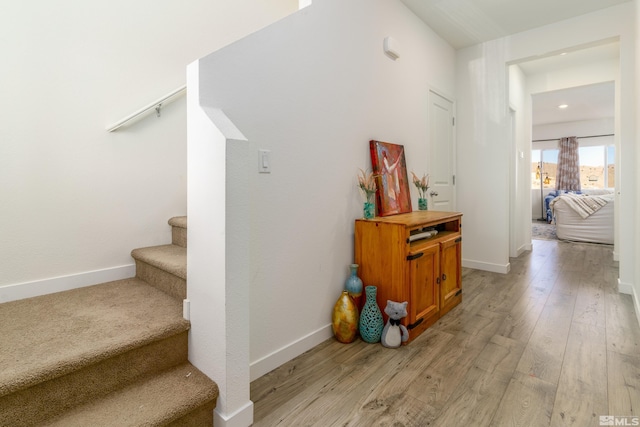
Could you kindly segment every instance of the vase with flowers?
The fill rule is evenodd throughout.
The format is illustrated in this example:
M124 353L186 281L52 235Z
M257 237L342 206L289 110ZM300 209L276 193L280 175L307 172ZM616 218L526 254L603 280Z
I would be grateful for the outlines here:
M417 188L419 193L418 204L419 210L428 210L428 206L427 202L426 193L429 188L429 174L424 174L420 179L412 170L412 179L414 184Z
M374 218L375 214L375 209L374 196L376 192L377 186L372 172L368 173L361 169L358 176L358 185L363 196L364 200L364 205L363 210L365 219L370 219Z

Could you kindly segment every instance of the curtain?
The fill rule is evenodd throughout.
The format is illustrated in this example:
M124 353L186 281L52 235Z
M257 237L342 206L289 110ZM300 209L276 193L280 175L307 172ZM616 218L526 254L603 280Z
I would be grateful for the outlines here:
M577 191L581 190L579 160L579 146L577 138L576 136L561 138L559 145L558 167L556 179L556 190L567 191Z

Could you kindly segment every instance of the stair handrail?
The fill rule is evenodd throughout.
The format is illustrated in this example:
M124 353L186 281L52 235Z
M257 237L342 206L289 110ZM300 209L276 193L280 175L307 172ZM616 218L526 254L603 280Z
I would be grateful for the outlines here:
M173 101L180 96L186 93L186 85L183 85L166 95L138 110L115 123L106 127L107 132L112 132L133 121L141 118L155 110L159 118L161 109L163 106Z

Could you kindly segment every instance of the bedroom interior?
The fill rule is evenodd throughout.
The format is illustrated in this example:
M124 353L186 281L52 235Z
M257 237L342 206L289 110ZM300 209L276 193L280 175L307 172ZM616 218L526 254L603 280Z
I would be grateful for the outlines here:
M533 238L555 238L567 241L614 245L616 166L615 129L615 81L604 81L600 83L571 87L533 95L531 170L531 213ZM577 164L572 168L577 181L574 186L558 185L560 146L563 137L576 136ZM617 61L617 44L595 48L592 53L604 60ZM589 64L580 64L584 68L589 69Z

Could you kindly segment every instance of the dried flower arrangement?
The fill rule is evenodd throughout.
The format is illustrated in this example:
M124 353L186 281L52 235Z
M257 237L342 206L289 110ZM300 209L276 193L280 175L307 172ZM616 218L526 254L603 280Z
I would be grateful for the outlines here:
M361 169L359 169L358 180L358 185L364 198L364 202L373 203L373 196L377 190L377 186L373 172L368 173Z
M429 175L427 174L423 175L422 178L418 178L418 177L412 170L412 176L413 184L418 188L419 194L419 198L424 199L426 198L426 193L429 188Z

